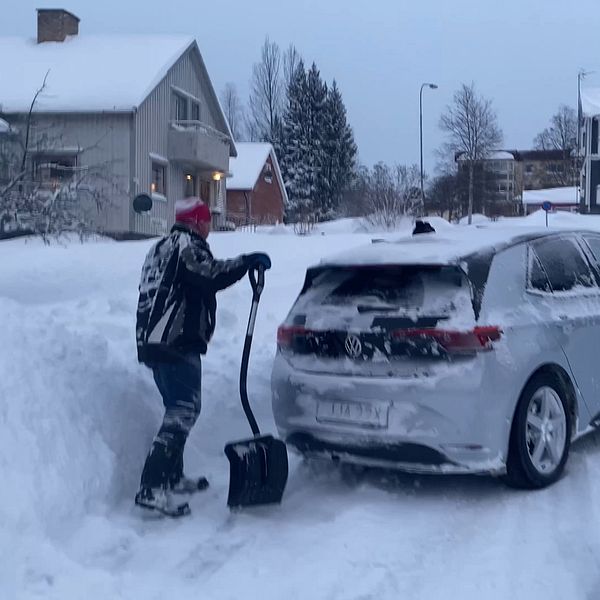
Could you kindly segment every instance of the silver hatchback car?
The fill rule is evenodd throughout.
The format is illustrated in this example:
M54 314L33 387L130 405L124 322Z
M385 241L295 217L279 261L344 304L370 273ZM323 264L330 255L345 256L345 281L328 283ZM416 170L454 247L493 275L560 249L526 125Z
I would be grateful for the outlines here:
M542 488L558 479L566 463L571 441L600 423L600 233L566 230L507 230L491 227L415 235L392 242L378 242L335 257L307 270L304 286L284 323L278 328L278 348L272 372L272 404L278 431L289 445L304 455L375 466L389 466L416 472L451 473L489 473L503 475L510 485L526 488Z

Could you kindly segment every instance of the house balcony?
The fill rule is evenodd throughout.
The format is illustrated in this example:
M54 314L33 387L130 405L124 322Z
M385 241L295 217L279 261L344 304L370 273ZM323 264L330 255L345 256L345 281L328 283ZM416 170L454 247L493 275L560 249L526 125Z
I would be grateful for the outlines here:
M228 170L230 145L228 136L199 121L185 120L171 121L168 136L168 161L178 162L200 170L225 172Z

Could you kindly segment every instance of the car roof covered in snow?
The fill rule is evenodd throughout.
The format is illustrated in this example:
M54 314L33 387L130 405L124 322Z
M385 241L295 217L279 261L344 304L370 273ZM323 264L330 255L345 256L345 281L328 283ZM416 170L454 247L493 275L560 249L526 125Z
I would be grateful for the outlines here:
M137 107L160 82L175 63L195 42L192 37L183 35L78 35L69 37L63 42L50 42L38 43L33 39L14 37L0 37L0 55L6 59L0 62L0 107L4 113L16 113L28 111L37 90L41 88L46 76L46 85L36 102L35 111L40 112L79 112L130 111Z
M438 233L430 233L406 236L390 241L378 241L323 259L317 267L338 266L355 266L403 264L441 265L458 264L476 255L492 255L513 245L551 235L580 232L583 230L570 228L545 229L539 228L518 228L493 225L473 227L458 227ZM585 230L588 233L599 233Z

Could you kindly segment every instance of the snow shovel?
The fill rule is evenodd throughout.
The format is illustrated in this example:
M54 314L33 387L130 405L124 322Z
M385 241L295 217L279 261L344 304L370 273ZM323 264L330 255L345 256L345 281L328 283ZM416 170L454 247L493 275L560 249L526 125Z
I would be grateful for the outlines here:
M230 463L230 484L227 504L231 508L276 503L280 503L286 485L288 474L288 459L285 443L271 435L261 435L259 428L249 403L247 391L247 375L250 352L259 299L264 287L264 267L248 271L253 293L251 308L243 352L240 374L240 392L241 402L253 434L254 438L228 443L225 447L225 453Z

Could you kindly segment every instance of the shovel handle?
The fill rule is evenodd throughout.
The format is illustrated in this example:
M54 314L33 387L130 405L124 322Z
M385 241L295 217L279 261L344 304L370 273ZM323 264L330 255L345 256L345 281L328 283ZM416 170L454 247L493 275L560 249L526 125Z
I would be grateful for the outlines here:
M264 276L265 270L263 266L259 266L255 268L254 267L249 270L248 273L251 285L253 292L253 296L260 296L264 288Z
M242 358L239 387L242 406L253 433L256 436L260 435L260 430L256 421L249 403L247 388L247 373L254 328L259 300L264 287L264 268L261 266L249 270L249 277L253 293L252 302L243 351Z

